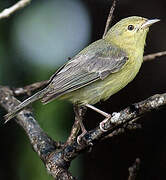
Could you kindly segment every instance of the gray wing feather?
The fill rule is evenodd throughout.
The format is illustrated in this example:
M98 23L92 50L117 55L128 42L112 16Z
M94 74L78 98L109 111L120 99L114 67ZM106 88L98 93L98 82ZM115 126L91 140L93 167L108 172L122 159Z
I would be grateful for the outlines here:
M101 51L94 52L90 53L88 53L92 51L86 51L86 49L81 52L67 63L67 64L52 76L50 84L48 86L48 90L47 94L43 97L42 102L46 103L54 98L62 95L66 93L71 92L75 90L85 86L91 83L100 79L102 80L112 73L118 72L123 66L126 62L128 58L127 59L127 54L123 51L118 51L120 50L116 47L105 44L102 45L106 47L101 49ZM95 43L91 44L93 50L93 44L95 45Z

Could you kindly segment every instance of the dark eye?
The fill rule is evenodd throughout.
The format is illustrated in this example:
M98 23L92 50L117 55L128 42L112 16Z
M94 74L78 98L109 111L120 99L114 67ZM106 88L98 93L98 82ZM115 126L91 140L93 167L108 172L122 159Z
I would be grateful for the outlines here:
M129 31L131 31L135 28L134 27L133 25L129 25L128 28Z

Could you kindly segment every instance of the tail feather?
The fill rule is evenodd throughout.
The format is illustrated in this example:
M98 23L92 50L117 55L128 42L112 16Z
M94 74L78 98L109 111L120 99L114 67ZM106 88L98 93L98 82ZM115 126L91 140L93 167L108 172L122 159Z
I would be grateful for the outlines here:
M33 95L21 103L17 106L10 112L4 116L5 120L5 124L7 122L16 116L17 114L18 113L24 108L30 104L36 101L37 100L41 99L44 95L46 91L46 88L42 90Z

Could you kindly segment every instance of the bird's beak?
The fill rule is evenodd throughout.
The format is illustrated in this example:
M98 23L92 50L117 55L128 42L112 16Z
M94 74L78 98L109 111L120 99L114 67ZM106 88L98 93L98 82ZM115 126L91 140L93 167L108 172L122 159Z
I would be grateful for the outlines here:
M148 20L144 22L141 26L141 29L144 29L151 26L153 24L160 21L160 19L150 19L152 20Z

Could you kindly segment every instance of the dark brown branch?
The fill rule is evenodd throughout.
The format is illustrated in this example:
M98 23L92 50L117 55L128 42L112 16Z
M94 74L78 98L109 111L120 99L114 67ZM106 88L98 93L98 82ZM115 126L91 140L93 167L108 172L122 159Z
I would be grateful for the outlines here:
M112 6L111 6L109 14L107 20L105 28L103 35L103 39L108 31L109 27L110 26L113 14L116 4L116 0L114 0Z
M72 127L71 132L66 142L67 145L69 145L73 143L75 141L79 131L80 130L80 126L79 122L77 118L77 116L75 116L75 121Z
M165 56L166 55L166 51L162 51L164 52L160 52L147 55L144 56L144 61L149 61L155 59L156 57Z
M31 112L27 110L24 110L17 115L17 123L23 127L27 134L34 149L38 154L45 164L48 171L54 178L61 179L70 180L75 178L67 171L71 161L76 157L83 151L88 149L91 145L101 141L103 137L107 136L107 135L112 133L112 138L114 133L116 133L126 125L126 127L136 122L139 117L147 112L158 108L166 104L166 93L163 94L158 94L138 103L132 105L117 113L112 113L112 118L110 119L110 123L105 124L105 129L109 130L106 132L102 132L99 127L96 128L88 132L84 135L82 139L84 143L78 144L74 137L69 143L64 143L64 147L60 145L54 141L45 133L43 131L37 123L33 117ZM0 87L0 105L9 111L15 107L19 102L13 95L12 91L5 87ZM72 138L78 133L74 133L76 134L71 136Z
M106 133L102 132L98 126L96 129L92 130L86 134L85 135L83 138L87 145L88 144L93 143L94 140L98 140L111 133L113 133L118 132L119 128L123 127L125 125L130 125L133 120L134 124L136 120L137 121L140 116L146 113L155 109L157 109L162 106L166 105L166 93L162 94L157 94L145 100L134 104L117 113L112 113L112 118L110 119L110 123L108 123L105 125L105 129L108 130Z
M91 145L101 141L103 137L107 136L108 134L118 132L118 130L126 124L126 126L131 124L130 122L134 121L138 119L139 117L147 112L151 111L160 107L164 105L166 105L166 92L165 94L155 95L143 101L134 104L115 114L114 112L112 115L112 119L111 117L110 123L106 124L105 128L108 130L106 133L101 131L99 127L96 128L86 133L83 137L83 142L85 142L80 145L79 143L78 145L76 139L72 144L68 145L68 144L64 147L61 153L63 154L63 158L68 162L70 162L82 152L82 151L87 149ZM58 154L54 153L52 155L53 159L56 159L57 155Z
M26 86L22 88L23 87L13 89L14 94L17 96L25 94L31 95L32 92L37 90L47 85L48 83L47 79L46 81L37 82Z
M17 117L16 122L24 129L27 135L28 136L33 148L37 153L44 163L48 171L55 179L62 180L70 180L74 179L68 170L69 162L67 162L63 159L62 155L60 156L59 157L59 152L57 153L58 149L62 147L62 145L61 144L54 141L42 130L37 122L34 118L32 114L32 112L27 109L22 111L17 115ZM9 88L0 86L0 105L9 112L11 110L20 103L13 95L13 93ZM52 159L52 155L50 155L54 152L56 152L56 159Z
M134 123L134 121L132 122L132 121L127 124L122 125L122 127L120 127L106 136L103 137L102 140L114 137L114 136L118 136L118 135L122 134L128 130L133 131L137 129L138 129L142 128L141 124Z
M83 121L83 117L86 112L87 108L85 107L79 107L75 105L74 107L75 117L75 121L72 127L71 132L65 144L67 147L67 145L71 145L76 139L80 129L81 129L81 127L80 120L81 122Z
M16 121L25 131L29 138L31 143L34 148L34 149L40 156L43 160L47 156L49 152L52 152L52 149L56 150L56 143L47 136L40 127L36 120L33 118L32 113L32 112L28 110L24 110L18 114L17 117ZM0 87L0 103L2 107L8 111L12 110L12 109L20 103L13 95L13 93L9 88L5 87ZM44 142L42 145L42 147L40 143L43 141Z
M140 167L140 164L141 162L139 158L137 158L134 163L130 168L129 166L129 175L128 180L135 180Z

